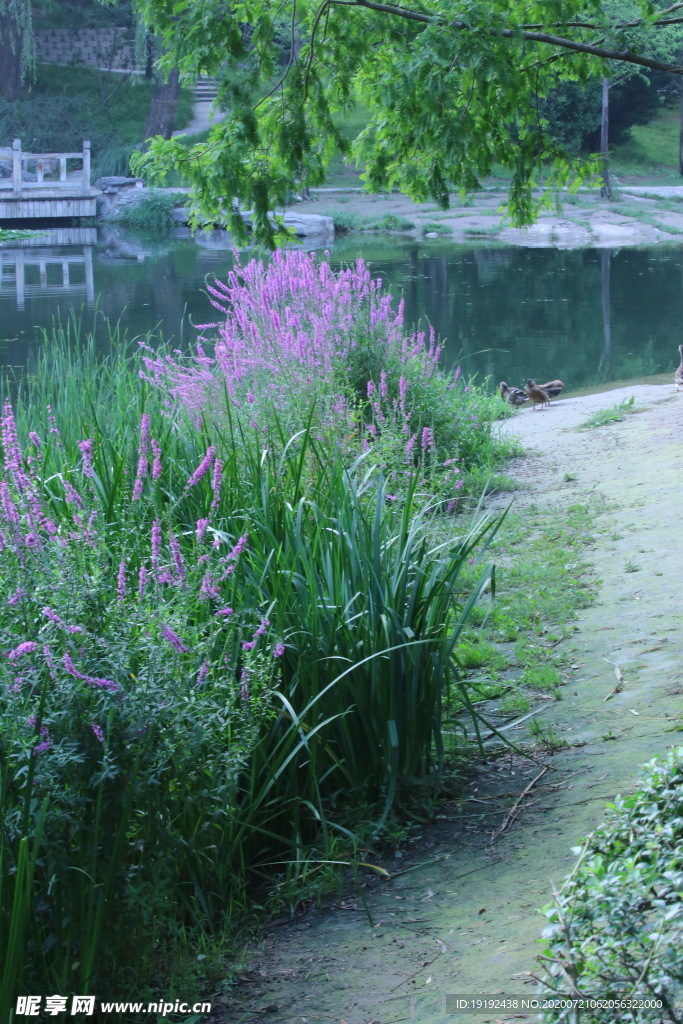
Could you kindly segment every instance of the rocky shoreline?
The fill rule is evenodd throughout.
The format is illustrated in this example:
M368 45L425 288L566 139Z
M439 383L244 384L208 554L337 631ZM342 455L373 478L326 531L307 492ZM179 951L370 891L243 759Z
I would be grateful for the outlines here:
M618 189L612 201L602 199L596 190L585 189L575 195L567 194L560 210L542 211L534 224L524 228L511 227L505 213L506 192L489 188L464 200L453 197L451 208L445 212L432 203L418 203L398 193L369 194L356 189L311 189L311 197L276 211L298 237L319 239L321 244L329 244L344 231L397 233L427 240L447 238L457 243L481 243L483 238L501 245L547 248L617 247L625 245L648 245L664 242L679 242L683 233L683 186L625 185ZM99 178L98 220L115 221L126 206L143 202L152 192L161 191L177 194L189 194L189 189L180 188L150 189L138 178ZM187 224L189 214L181 202L173 213L178 224ZM250 223L247 210L243 216Z

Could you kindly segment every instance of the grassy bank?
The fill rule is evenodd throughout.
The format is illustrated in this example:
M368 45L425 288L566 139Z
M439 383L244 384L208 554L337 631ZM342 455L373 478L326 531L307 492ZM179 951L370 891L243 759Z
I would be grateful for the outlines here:
M468 512L468 482L498 465L512 450L496 436L500 400L440 369L437 339L405 335L401 315L372 283L362 263L337 274L301 253L290 253L244 267L212 291L221 316L191 360L150 348L134 351L114 335L111 358L98 358L94 339L79 345L71 327L57 329L28 376L7 391L2 424L4 478L0 484L0 570L7 599L0 612L2 651L0 801L5 827L0 845L0 1007L7 1018L18 992L95 993L123 1000L160 986L186 999L199 954L231 934L254 900L295 887L320 864L355 862L358 832L379 836L393 817L422 806L443 784L443 703L468 689L454 649L492 573L486 550L498 523Z

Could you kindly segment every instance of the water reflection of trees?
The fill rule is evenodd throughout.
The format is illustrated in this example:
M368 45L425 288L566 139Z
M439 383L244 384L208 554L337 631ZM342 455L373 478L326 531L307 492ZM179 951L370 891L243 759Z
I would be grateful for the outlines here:
M404 290L407 319L425 315L446 342L446 361L463 360L463 365L495 380L503 378L517 385L530 374L540 378L563 377L571 387L586 386L612 380L665 372L671 364L672 339L679 339L679 312L683 298L680 249L563 250L496 248L464 250L453 247L435 254L415 244L406 255L405 279L384 263L381 268L383 278Z
M681 339L680 314L683 303L683 263L681 247L608 250L564 250L503 247L464 247L441 241L428 245L411 240L357 236L331 251L332 264L350 264L361 254L397 297L404 294L407 325L428 319L445 342L445 362L460 361L466 370L519 386L529 375L542 379L562 378L571 388L671 371ZM180 321L184 314L200 324L214 318L205 290L206 275L224 278L232 264L232 254L195 245L191 240L154 242L102 234L93 250L94 289L98 309L113 320L120 318L130 334L143 333L161 322L165 334L178 336ZM69 296L27 296L25 312L16 310L16 297L1 289L0 345L6 362L23 364L36 324L48 327L56 311L68 316ZM185 343L192 343L197 331L187 329Z

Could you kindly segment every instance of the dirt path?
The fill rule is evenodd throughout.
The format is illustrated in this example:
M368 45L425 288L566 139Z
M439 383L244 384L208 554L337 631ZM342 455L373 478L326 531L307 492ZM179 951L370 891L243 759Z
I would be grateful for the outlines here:
M424 1024L507 1019L503 1012L457 1017L445 1012L445 994L534 994L527 972L533 969L543 920L536 912L575 861L570 848L601 819L605 802L632 786L639 765L679 741L683 727L682 613L683 555L679 539L682 498L681 439L683 435L683 398L669 385L647 385L556 401L545 411L524 410L504 427L518 434L533 453L516 463L512 473L529 484L518 500L562 509L589 491L597 494L596 546L588 555L602 579L599 603L580 614L579 630L568 639L575 671L559 702L548 703L543 719L574 746L542 759L551 768L520 805L520 814L490 846L489 841L513 803L540 772L539 764L508 757L488 762L461 804L449 806L406 859L392 863L393 880L374 886L368 897L373 920L372 927L354 895L323 911L308 913L298 924L272 928L250 958L233 1001L213 1018L214 1024L328 1024L394 1024L410 1020ZM586 432L575 430L590 412L613 405L634 393L639 412L618 423ZM616 681L614 665L623 673L623 690L605 702Z

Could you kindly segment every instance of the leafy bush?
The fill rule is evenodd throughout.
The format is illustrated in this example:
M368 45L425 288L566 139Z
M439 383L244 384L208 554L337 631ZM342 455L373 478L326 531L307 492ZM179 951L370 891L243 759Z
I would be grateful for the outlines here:
M185 197L182 193L167 192L157 189L151 189L142 195L138 202L132 203L122 206L116 219L118 223L135 230L143 231L149 233L163 234L169 232L175 225L173 214L174 209L182 203Z
M577 851L580 859L552 904L543 910L549 922L544 932L546 943L542 961L548 970L542 981L542 995L560 998L574 996L604 1000L644 1000L638 1009L592 1008L588 1018L592 1024L612 1024L616 1019L643 1022L680 1022L683 980L683 748L678 747L664 758L647 763L637 792L609 804L609 817ZM571 1008L560 1008L543 1014L543 1021L556 1022L576 1019ZM658 999L664 1008L655 1008Z
M358 214L352 211L339 210L335 210L327 215L333 218L335 232L340 233L344 233L359 230L361 226L361 219Z

